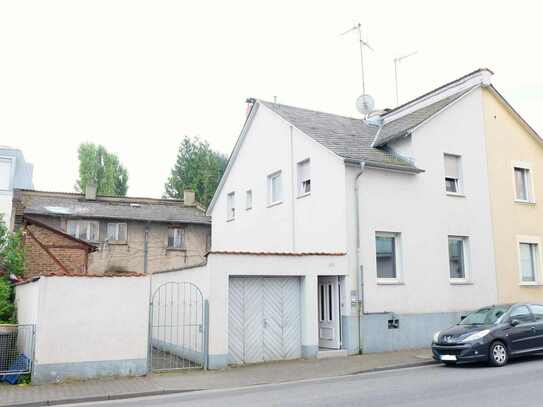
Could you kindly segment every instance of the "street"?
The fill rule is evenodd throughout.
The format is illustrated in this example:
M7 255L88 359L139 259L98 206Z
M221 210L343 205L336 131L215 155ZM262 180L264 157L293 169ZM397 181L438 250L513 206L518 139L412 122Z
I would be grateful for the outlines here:
M369 406L373 407L388 406L416 407L423 406L530 406L542 406L543 388L540 381L543 376L543 356L513 361L504 368L492 368L485 365L478 365L458 367L447 367L440 365L405 369L301 382L265 385L241 389L205 391L162 396L86 404L104 407L167 406L228 406L232 407L245 406Z

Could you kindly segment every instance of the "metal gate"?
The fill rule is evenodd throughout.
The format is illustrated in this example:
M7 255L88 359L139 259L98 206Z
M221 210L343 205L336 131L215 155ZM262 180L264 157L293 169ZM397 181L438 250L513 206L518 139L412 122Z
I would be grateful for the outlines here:
M150 369L155 372L194 368L207 368L207 301L204 301L201 290L195 285L189 282L168 282L159 286L153 293L150 306L149 353Z
M34 353L35 325L0 325L0 380L9 382L13 384L18 383L19 375L31 373L32 369Z

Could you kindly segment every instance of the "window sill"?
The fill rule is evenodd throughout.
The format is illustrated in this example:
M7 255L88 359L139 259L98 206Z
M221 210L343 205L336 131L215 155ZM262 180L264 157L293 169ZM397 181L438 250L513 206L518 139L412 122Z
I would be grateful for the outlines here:
M535 201L529 201L525 200L515 199L514 202L520 204L524 205L528 205L532 206L537 204L536 203Z
M307 192L302 194L301 194L297 196L297 199L300 199L311 195L311 192Z
M178 252L185 252L186 250L186 248L179 248L167 247L166 249L167 251Z
M126 241L107 241L104 243L111 245L115 245L119 246L126 245L129 243Z
M377 284L380 285L405 285L404 282L396 279L377 279Z
M269 208L279 205L283 203L283 201L278 201L276 202L270 203L266 206Z
M467 196L463 193L457 192L446 192L447 197L448 196L457 197L461 197L465 198Z
M526 287L542 287L543 285L543 283L539 282L521 282L520 281L519 286Z
M226 220L226 222L230 222L235 220L235 218L230 218Z
M475 284L471 281L462 279L449 279L449 283L452 285L471 285Z

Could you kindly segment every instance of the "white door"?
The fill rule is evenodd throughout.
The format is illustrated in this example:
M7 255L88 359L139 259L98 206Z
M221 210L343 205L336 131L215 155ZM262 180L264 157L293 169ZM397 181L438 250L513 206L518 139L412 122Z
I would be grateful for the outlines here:
M229 349L231 363L250 363L275 360L292 359L301 357L301 311L300 282L298 277L231 277L229 281Z
M340 331L339 308L339 283L337 275L327 277L319 277L318 282L319 330L319 347L325 348L340 349Z

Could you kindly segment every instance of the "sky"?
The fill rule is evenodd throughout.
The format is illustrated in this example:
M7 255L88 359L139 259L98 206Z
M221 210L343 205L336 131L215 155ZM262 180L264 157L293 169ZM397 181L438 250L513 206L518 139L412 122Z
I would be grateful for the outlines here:
M81 142L97 142L116 154L129 171L129 196L161 197L183 136L197 136L209 142L214 149L229 155L243 124L248 96L306 108L359 117L354 104L361 91L359 48L356 34L339 35L360 21L366 39L374 50L365 52L366 91L374 97L378 108L395 106L393 58L414 51L418 53L399 64L400 103L483 66L494 70L493 83L515 108L538 131L543 134L543 64L541 16L543 5L536 1L342 1L294 0L255 1L75 0L57 1L0 0L0 144L19 148L34 166L35 189L73 192L78 172L77 148Z

